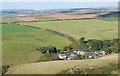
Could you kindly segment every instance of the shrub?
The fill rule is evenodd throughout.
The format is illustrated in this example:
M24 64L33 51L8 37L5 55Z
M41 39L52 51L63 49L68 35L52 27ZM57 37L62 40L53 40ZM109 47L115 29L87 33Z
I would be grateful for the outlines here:
M81 60L82 59L81 55L77 54L75 59L77 60Z
M4 76L4 74L9 70L7 69L11 66L7 65L3 65L2 68L2 76Z

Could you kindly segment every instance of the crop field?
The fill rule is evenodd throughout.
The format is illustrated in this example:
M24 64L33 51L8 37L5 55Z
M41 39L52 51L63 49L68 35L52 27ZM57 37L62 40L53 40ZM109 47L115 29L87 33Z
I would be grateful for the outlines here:
M39 21L53 21L58 19L55 18L43 18L39 19Z
M46 30L32 28L24 26L21 26L13 24L3 24L2 27L2 47L3 45L2 50L3 60L3 64L20 64L29 62L33 62L37 60L41 55L42 54L34 49L41 47L42 46L46 46L51 45L55 46L59 49L63 48L65 46L70 44L71 43L67 38L54 34L50 32L44 31Z
M50 29L60 32L65 33L69 35L70 35L76 39L79 39L80 37L84 37L88 39L110 39L117 38L118 36L118 22L116 21L108 21L107 19L107 21L99 19L87 19L83 20L71 20L55 21L39 22L31 22L27 23L27 22L20 23L28 26L33 26L42 28L46 29Z
M96 59L80 60L72 60L60 61L56 61L44 62L36 63L24 64L15 66L10 68L8 72L6 73L9 74L55 74L65 69L77 66L79 66L79 68L91 67L92 68L94 66L98 67L105 66L111 63L113 63L117 64L118 62L118 54L113 54L109 55ZM52 71L51 69L52 67Z

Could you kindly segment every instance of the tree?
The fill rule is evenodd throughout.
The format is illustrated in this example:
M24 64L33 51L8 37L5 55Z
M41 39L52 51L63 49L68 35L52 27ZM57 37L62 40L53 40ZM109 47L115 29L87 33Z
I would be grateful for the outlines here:
M79 41L80 45L84 43L85 38L83 37L81 37Z
M111 45L111 41L109 40L105 40L103 41L104 47L110 47Z
M57 50L55 46L47 46L49 47L45 47L47 48L49 53L57 53Z
M43 53L44 55L47 51L46 47L42 47L38 49L35 49Z
M43 53L44 55L46 52L51 53L57 53L57 48L54 46L48 46L46 47L42 47L35 50L37 50Z
M83 49L87 51L89 50L89 46L85 43L84 42L81 46L80 44L80 49Z
M68 49L68 47L66 46L62 49L65 51L69 50Z
M81 58L82 60L81 55L77 54L75 59L77 60L81 60Z
M88 43L90 48L90 50L94 50L94 51L98 50L103 49L104 43L103 45L103 41L99 40L96 40L94 39L92 40Z

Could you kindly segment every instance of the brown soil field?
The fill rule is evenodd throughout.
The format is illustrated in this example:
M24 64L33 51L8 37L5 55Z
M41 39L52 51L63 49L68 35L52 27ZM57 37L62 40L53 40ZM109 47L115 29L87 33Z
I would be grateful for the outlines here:
M87 18L92 19L93 18L97 18L97 15L95 14L76 14L72 15L64 14L52 14L54 15L50 15L40 16L28 17L16 18L19 20L28 22L31 21L37 21L37 19L38 19L42 18L40 19L45 18L55 18L60 20L64 20L77 19L83 19Z

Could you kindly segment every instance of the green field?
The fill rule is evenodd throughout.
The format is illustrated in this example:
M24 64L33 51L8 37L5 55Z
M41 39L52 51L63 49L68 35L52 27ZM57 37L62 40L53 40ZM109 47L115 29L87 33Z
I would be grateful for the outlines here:
M39 21L54 21L58 19L55 18L41 18L43 19L39 19Z
M100 20L107 21L116 21L120 20L118 17L111 17L109 18L100 18Z
M33 62L37 60L41 55L42 54L34 49L38 48L42 46L46 46L51 45L55 46L59 49L61 49L65 46L70 44L71 43L67 38L63 37L60 36L44 30L40 29L30 28L32 27L21 26L13 24L3 24L2 27L2 44L3 48L2 46L3 60L3 64L20 64L29 62Z
M0 23L5 23L18 22L18 21L21 22L15 18L0 18Z
M24 22L25 25L38 27L46 29L51 29L56 31L65 33L72 36L73 37L77 39L81 38L79 37L84 37L88 39L110 39L117 38L118 36L118 22L116 21L106 21L99 19L88 19L84 20L71 20L59 21L55 21L39 22L32 22L26 23Z

